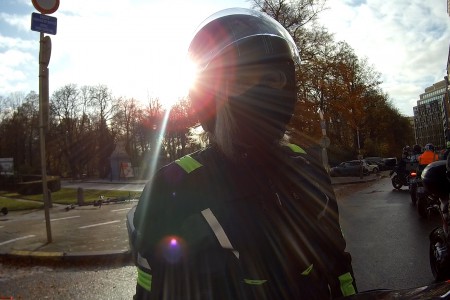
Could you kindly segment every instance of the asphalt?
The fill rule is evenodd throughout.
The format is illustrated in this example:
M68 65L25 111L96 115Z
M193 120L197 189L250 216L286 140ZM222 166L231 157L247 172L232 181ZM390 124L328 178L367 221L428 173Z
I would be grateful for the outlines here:
M23 262L28 260L37 261L64 261L71 262L78 261L131 262L131 256L126 225L126 213L137 204L137 199L125 200L127 201L104 203L101 207L91 205L74 207L69 209L67 206L55 204L49 210L48 218L46 218L44 209L20 211L12 211L5 215L0 215L0 262L17 261ZM72 182L63 184L64 187L75 188L96 188L100 186L114 184L110 189L120 189L137 191L142 190L145 181L120 181L116 182L106 181L86 181L84 182ZM362 178L358 177L332 177L332 182L335 188L344 189L346 184L354 184L376 180L380 178L380 174L371 174Z

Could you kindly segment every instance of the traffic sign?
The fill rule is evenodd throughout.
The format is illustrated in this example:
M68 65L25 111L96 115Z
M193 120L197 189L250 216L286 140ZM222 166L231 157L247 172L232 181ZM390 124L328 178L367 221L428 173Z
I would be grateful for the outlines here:
M31 26L31 30L44 33L53 34L51 35L56 35L57 29L57 19L54 17L48 16L43 14L33 13L32 12Z
M35 8L40 12L43 14L51 14L55 12L58 9L60 1L58 0L32 0L32 3Z

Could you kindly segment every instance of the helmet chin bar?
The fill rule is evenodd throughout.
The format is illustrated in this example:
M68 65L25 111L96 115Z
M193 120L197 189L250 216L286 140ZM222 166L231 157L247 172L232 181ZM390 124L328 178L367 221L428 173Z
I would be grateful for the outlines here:
M236 139L246 143L269 144L276 140L281 139L284 134L286 124L290 121L295 104L295 91L274 89L267 86L258 85L251 88L244 93L234 97L229 97L229 102L231 113L235 123L236 132L234 134Z

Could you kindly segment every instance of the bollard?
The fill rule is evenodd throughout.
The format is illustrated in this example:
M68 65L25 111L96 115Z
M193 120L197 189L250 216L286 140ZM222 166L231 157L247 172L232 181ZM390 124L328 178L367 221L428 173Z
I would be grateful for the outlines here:
M84 192L82 188L80 186L77 190L77 202L79 206L83 206L84 204Z

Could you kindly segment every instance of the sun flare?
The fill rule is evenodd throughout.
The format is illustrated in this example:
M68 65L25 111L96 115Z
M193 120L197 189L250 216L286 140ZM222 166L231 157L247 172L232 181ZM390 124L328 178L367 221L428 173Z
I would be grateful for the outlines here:
M195 81L195 77L196 71L195 66L191 61L186 58L177 60L173 60L170 64L164 65L164 62L160 62L159 71L157 71L155 90L155 94L160 100L164 108L169 108L175 104L180 99L188 96L189 89Z

